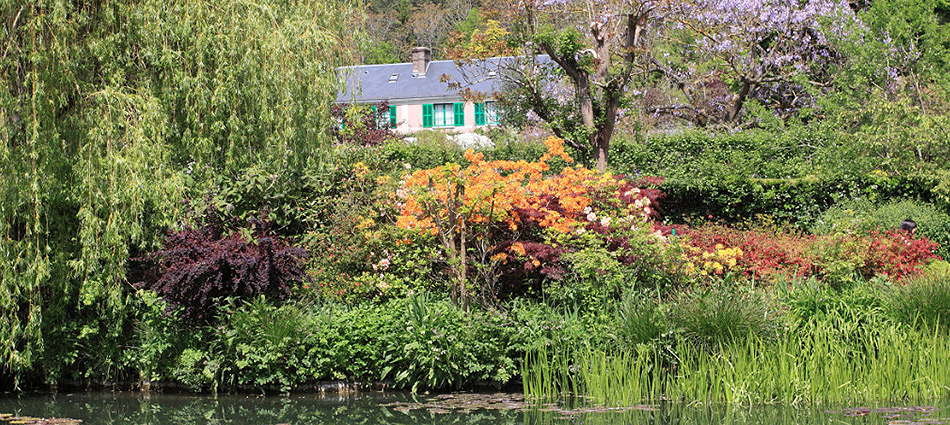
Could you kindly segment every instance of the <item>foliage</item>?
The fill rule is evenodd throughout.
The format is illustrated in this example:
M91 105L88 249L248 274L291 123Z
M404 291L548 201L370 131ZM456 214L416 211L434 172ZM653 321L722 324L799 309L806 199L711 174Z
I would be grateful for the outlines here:
M397 138L390 121L390 109L387 100L373 105L352 105L344 103L336 103L331 106L330 112L334 119L338 120L339 125L334 127L334 132L339 143L352 144L362 146L375 146L393 140Z
M936 79L945 91L947 84L947 71L950 67L950 46L946 42L950 37L950 29L947 24L950 19L950 5L944 0L909 1L905 0L884 0L871 2L861 16L862 20L879 33L885 34L894 41L894 45L907 50L908 56L915 59L904 64L914 74L918 74L927 79Z
M854 35L845 33L857 18L845 3L829 0L815 0L806 2L705 0L696 2L668 2L660 6L667 23L663 28L665 40L656 47L654 55L662 82L643 95L643 108L647 114L666 114L687 120L701 127L733 123L742 119L745 102L756 101L778 116L788 119L801 109L813 107L816 97L831 88L828 68L843 60L841 51L836 50L834 40Z
M168 234L161 250L155 252L142 259L143 275L137 286L153 291L169 303L169 309L181 307L183 316L191 320L206 321L216 313L217 306L227 297L246 298L264 294L282 299L290 295L289 284L296 282L307 281L308 277L302 267L307 251L289 245L282 239L273 235L267 223L254 219L250 233L234 232L229 235L223 234L221 226L215 223L207 224L199 228L189 228Z
M447 43L450 46L446 56L458 60L483 59L498 57L511 56L512 50L507 40L509 34L499 21L492 19L483 20L474 8L466 20L461 22L457 26L459 30L453 33Z
M776 337L779 324L779 317L777 312L759 293L742 291L731 287L725 286L699 290L680 295L671 307L669 315L671 323L694 342L705 347L713 347L728 345L751 337L767 339Z
M313 377L327 374L332 368L332 359L323 347L308 340L327 331L331 321L318 309L292 303L276 306L261 297L246 300L242 305L230 305L218 321L227 326L219 326L211 331L217 331L220 347L214 353L214 361L221 362L221 377L228 385L249 386L268 389L273 388L286 392L301 384L311 381Z
M736 223L760 215L768 215L806 229L819 218L825 210L838 203L863 196L879 203L893 199L914 199L937 202L940 186L939 173L917 171L933 167L917 160L893 158L885 163L858 147L862 141L837 136L832 129L811 127L780 129L768 132L757 130L727 134L687 131L649 137L644 140L615 140L612 144L613 172L665 176L661 188L666 195L664 209L667 219L676 221L712 215L716 219Z
M514 363L506 348L509 329L499 328L489 321L490 316L469 315L447 302L433 302L424 293L410 297L403 312L397 316L397 327L406 331L387 336L382 378L392 377L399 387L411 387L413 392L421 388L457 388L466 383L480 382L504 385L514 374Z
M860 232L875 230L885 230L898 228L902 220L911 219L917 223L917 234L925 237L940 245L934 253L945 258L950 251L950 215L930 204L908 200L895 200L879 203L870 202L866 199L856 199L837 204L823 213L812 227L812 232L820 234Z
M14 377L35 377L54 383L76 367L75 361L109 347L120 347L129 330L132 299L125 283L125 260L157 246L162 231L179 219L184 186L200 185L224 169L266 161L291 169L310 160L327 144L328 106L336 91L335 65L341 62L350 31L341 24L351 5L347 2L267 0L263 2L151 1L136 2L98 1L9 1L0 6L4 47L0 62L0 199L0 312L0 365ZM105 377L117 372L114 354L104 354L96 363Z
M570 163L572 159L565 153L561 140L552 137L545 141L549 151L536 162L486 161L481 153L465 152L470 165L464 168L457 164L448 164L428 170L420 170L407 177L399 195L403 203L397 226L438 237L453 277L451 289L454 298L467 310L469 260L481 276L483 296L489 300L497 296L497 281L500 269L510 262L522 263L527 270L537 269L550 276L558 274L557 270L542 265L542 259L549 263L558 260L557 244L567 243L564 239L552 241L532 239L532 233L540 231L564 237L573 233L582 234L588 231L609 236L604 241L611 250L650 242L643 239L624 238L623 232L652 232L652 219L657 215L652 206L660 194L653 189L640 190L634 182L582 168L565 167L558 175L543 176L550 168L547 162L555 155ZM628 265L643 256L629 251L622 261ZM530 243L550 245L547 249Z
M866 278L882 275L897 280L919 273L928 262L936 258L934 251L937 245L925 238L913 238L901 232L894 231L816 236L756 229L742 230L725 226L710 224L692 228L680 227L680 233L688 238L688 243L709 257L720 255L720 251L738 248L742 255L736 256L729 252L728 267L752 278L768 280L815 276L829 283L838 284L850 281L856 273ZM714 262L716 258L707 258L702 261Z
M885 295L887 309L891 316L898 322L917 327L934 332L941 332L941 329L945 329L950 321L950 275L945 271L941 273L930 273L908 280L905 285L893 288Z

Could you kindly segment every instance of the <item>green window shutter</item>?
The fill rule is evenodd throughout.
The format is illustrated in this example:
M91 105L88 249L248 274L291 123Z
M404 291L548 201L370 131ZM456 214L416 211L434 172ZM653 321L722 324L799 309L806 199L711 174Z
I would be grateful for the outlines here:
M475 121L475 125L485 125L485 113L484 103L475 103L474 107Z
M459 126L464 126L464 103L454 103L454 126L458 127Z
M390 105L389 108L389 122L390 128L396 128L397 126L396 106L394 105Z
M423 104L423 128L429 128L433 127L433 104Z

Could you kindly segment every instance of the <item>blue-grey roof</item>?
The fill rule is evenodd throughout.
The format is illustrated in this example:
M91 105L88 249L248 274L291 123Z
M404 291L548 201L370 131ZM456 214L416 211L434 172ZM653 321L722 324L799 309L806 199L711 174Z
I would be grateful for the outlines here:
M502 78L488 74L492 71L500 73L503 64L514 59L509 56L476 61L459 66L453 60L430 61L428 70L424 76L413 76L411 63L352 66L339 68L338 71L345 82L345 86L337 95L337 102L348 103L374 103L384 101L395 103L415 100L440 98L449 99L460 99L457 89L450 88L448 83L442 81L445 74L452 82L461 83L464 88L490 95L501 90ZM396 81L390 81L394 74ZM543 55L543 60L547 62L547 57Z

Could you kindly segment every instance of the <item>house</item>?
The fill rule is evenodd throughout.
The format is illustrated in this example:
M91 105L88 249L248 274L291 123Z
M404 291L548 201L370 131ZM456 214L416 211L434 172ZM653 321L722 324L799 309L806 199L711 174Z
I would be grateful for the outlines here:
M499 124L498 108L490 96L500 90L501 80L496 74L497 65L502 58L494 58L461 67L453 61L432 61L430 48L417 47L412 50L410 63L354 66L338 68L346 87L337 94L336 103L375 104L385 101L389 104L389 126L400 133L406 134L428 129L442 129L454 132L465 133L478 129ZM455 82L466 83L465 87L490 97L486 101L474 103L464 99L455 88L450 88L445 78ZM475 71L481 71L484 75L474 75ZM473 77L479 81L472 82Z

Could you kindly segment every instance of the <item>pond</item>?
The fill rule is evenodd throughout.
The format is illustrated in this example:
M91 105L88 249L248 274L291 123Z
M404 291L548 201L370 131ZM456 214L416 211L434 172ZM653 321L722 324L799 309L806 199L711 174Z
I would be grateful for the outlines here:
M746 408L731 406L691 406L669 403L621 409L567 408L563 406L525 406L519 394L448 394L427 396L402 393L366 393L338 396L298 395L283 397L267 397L230 395L217 397L188 395L97 392L79 393L0 395L0 425L15 424L111 425L116 424L145 424L156 425L189 424L430 424L508 424L530 425L567 424L613 425L628 424L775 424L780 425L817 424L950 424L950 404L944 402L938 407L908 403L893 403L870 406L815 407L803 408L772 406ZM54 420L42 421L37 418L68 418L82 421Z

